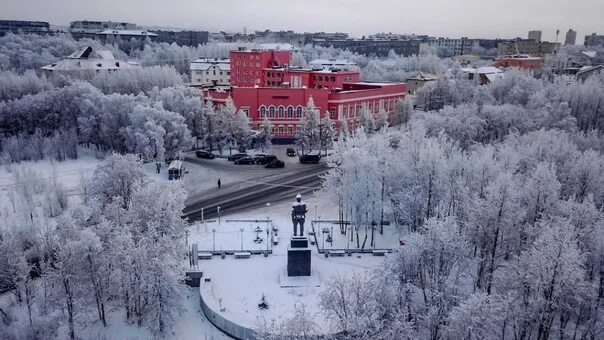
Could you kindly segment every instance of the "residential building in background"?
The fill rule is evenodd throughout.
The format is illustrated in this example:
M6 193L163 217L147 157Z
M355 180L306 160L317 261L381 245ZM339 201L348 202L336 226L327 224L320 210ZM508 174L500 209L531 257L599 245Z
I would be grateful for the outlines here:
M309 64L310 68L314 70L326 69L327 70L342 70L346 71L357 70L359 69L357 65L353 62L348 60L336 59L318 59L312 60Z
M79 21L74 21L70 22L69 27L70 31L92 31L115 30L133 30L137 29L136 24L132 23L125 22L97 21L81 20Z
M144 30L104 30L95 34L100 40L105 41L113 41L118 39L125 40L129 40L133 39L140 40L144 40L149 39L153 41L159 36L152 32Z
M419 54L421 40L417 39L401 40L389 40L367 39L355 39L327 40L319 39L317 40L313 40L312 44L318 46L339 48L344 50L348 50L354 53L370 56L387 57L391 49L396 53L403 56L409 56Z
M504 42L498 43L497 50L497 55L502 56L522 54L542 57L549 54L552 54L559 49L561 43L543 42L531 41L525 40L520 41Z
M604 65L598 65L594 66L586 67L580 70L576 75L577 80L583 82L592 76L604 73Z
M490 66L483 66L485 67L473 68L462 68L461 71L467 75L468 79L476 82L481 85L485 85L498 80L503 79L505 73L500 69L496 67Z
M439 55L450 57L469 54L472 54L475 48L479 46L478 41L465 37L458 39L444 38L432 39L428 41L429 45L437 48Z
M230 60L227 58L200 58L190 63L191 77L191 85L195 86L210 87L226 87L230 86Z
M332 33L328 32L316 32L312 33L308 32L304 32L306 33L303 33L304 39L304 44L312 44L314 40L344 40L349 39L349 34L347 33L335 32Z
M175 43L181 46L190 46L194 47L205 44L209 41L209 31L185 31L187 30L178 31L154 30L151 32L157 35L156 41L158 42Z
M420 89L426 84L430 82L438 80L438 77L432 74L424 73L420 72L414 76L407 79L406 81L408 94L416 95L419 89Z
M571 29L569 29L569 30L566 34L565 41L565 45L574 45L576 44L576 40L577 32Z
M539 42L541 42L542 36L542 31L538 30L533 30L528 32L528 39L531 40Z
M584 45L587 47L604 47L604 35L598 35L595 33L593 33L590 35L585 36L585 40Z
M504 68L517 68L521 69L537 71L541 68L541 58L537 57L533 57L528 55L511 55L507 56L504 56L496 59L494 65L495 67Z
M7 32L16 33L14 34L20 33L45 34L49 33L49 27L50 27L48 22L34 21L8 20L0 20L0 36L4 36Z
M381 108L387 112L392 121L396 103L405 98L407 88L405 83L380 83L360 82L360 73L357 69L353 70L330 69L326 68L316 69L292 68L290 51L260 49L252 50L241 48L230 53L231 82L233 86L230 91L220 91L210 88L204 90L204 100L210 100L219 105L224 104L228 98L232 99L236 107L246 113L251 120L253 129L259 129L263 119L269 119L276 142L293 142L300 127L300 120L305 113L307 103L311 97L322 118L329 115L336 123L338 129L340 119L346 120L349 130L358 127L361 113L364 106L376 117Z

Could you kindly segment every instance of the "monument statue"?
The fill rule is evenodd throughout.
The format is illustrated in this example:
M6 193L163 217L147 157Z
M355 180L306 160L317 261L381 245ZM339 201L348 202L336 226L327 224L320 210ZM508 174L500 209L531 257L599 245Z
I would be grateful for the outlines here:
M305 217L307 210L306 204L302 201L302 197L299 193L296 197L296 202L292 206L292 220L293 224L294 236L298 236L297 234L298 224L300 227L300 236L303 236L304 232L304 227Z

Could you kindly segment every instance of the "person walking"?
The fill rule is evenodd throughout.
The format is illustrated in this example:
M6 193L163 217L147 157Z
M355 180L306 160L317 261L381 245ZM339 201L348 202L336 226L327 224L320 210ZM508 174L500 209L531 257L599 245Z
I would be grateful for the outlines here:
M217 182L218 187L220 190L221 186L221 182L220 177Z

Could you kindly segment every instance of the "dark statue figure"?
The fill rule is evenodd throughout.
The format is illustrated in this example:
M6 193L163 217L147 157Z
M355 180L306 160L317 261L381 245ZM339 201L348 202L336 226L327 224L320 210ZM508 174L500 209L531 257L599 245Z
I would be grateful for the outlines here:
M304 232L304 227L305 217L307 210L306 204L302 201L302 197L299 193L296 197L296 202L292 206L292 220L293 224L294 236L297 236L298 224L300 228L300 236L303 236Z

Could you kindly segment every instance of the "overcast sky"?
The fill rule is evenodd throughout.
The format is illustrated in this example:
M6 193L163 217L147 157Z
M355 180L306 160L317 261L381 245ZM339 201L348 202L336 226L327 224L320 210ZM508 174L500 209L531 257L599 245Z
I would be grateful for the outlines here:
M344 31L356 36L381 32L428 34L433 36L502 38L525 37L530 29L542 30L545 40L554 41L557 27L561 31L560 40L564 41L564 35L570 27L578 31L578 43L582 43L585 35L594 32L604 34L604 0L380 0L160 0L0 0L0 18L48 21L53 25L67 25L70 21L83 19L96 20L129 21L135 24L203 29L213 31L242 31L245 26L249 32L266 29L304 31Z

